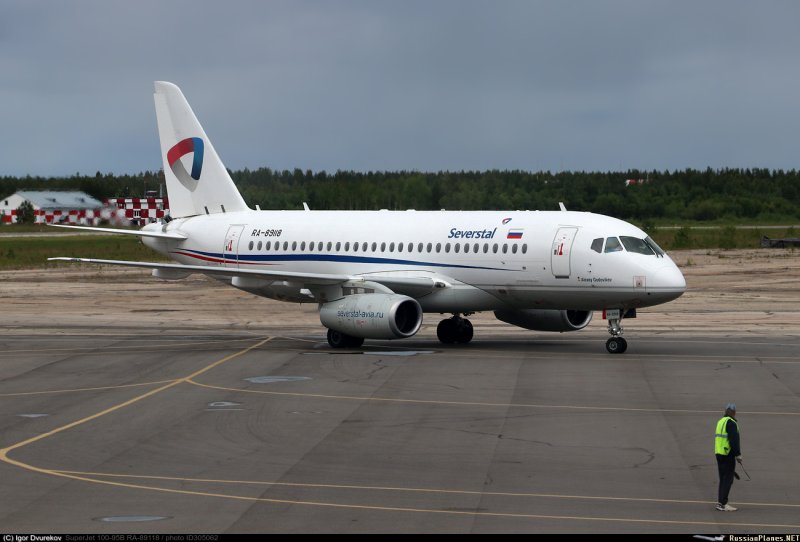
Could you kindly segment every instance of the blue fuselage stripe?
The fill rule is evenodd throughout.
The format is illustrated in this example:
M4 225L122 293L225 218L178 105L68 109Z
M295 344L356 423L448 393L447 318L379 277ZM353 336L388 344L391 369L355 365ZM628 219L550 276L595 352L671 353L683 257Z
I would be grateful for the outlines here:
M237 260L241 262L254 263L295 262L299 261L314 262L330 262L376 264L389 264L425 267L439 267L484 270L494 270L503 271L504 269L499 268L419 261L400 259L329 254L276 254L238 255L238 259L235 253L215 253L184 249L184 252L196 253L203 256L225 260Z

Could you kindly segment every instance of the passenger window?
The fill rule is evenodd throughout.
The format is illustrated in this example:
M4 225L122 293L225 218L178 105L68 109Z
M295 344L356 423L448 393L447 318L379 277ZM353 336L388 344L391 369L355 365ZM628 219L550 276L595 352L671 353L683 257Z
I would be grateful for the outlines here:
M441 243L437 243L436 246L436 253L440 253L441 251Z
M483 247L483 253L488 253L489 245L488 243L485 243Z
M283 245L283 249L284 251L288 251L288 247L289 247L288 241L284 241Z
M332 242L328 241L330 242L327 242L327 251L332 251Z
M377 244L378 243L374 242L372 244L372 252L375 252L377 249Z
M502 249L503 254L506 254L508 249L508 245L505 243L504 242Z
M598 239L594 239L591 245L591 249L598 253L602 253L603 243L603 238L596 238Z
M389 250L390 252L394 252L395 247L395 243L393 242L391 242L389 246Z
M454 251L455 253L459 253L460 249L460 243L456 243L454 246Z
M398 252L403 252L404 243L399 243L398 248Z
M450 251L451 246L450 243L446 243L445 246L445 253L449 253Z
M335 249L338 253L340 251L341 247L341 242L336 242Z
M362 252L367 252L368 248L368 244L367 242L363 242L362 245Z
M314 251L315 245L315 243L314 242L310 242L308 246L309 247L309 251Z
M517 244L513 244L512 247L512 253L516 254L518 249L518 248Z
M432 243L428 243L426 249L427 247L427 251L429 254L432 250Z
M408 243L407 247L407 251L410 253L413 252L414 248L414 247L413 243Z
M479 243L475 243L473 247L473 251L477 254L479 251Z
M252 251L254 247L254 243L255 242L251 241L249 243L249 250L251 250Z
M522 247L522 253L525 254L527 253L527 244L523 244Z
M301 251L305 251L306 244L307 243L303 242L301 244Z
M417 248L419 253L423 252L423 244L421 243L419 243ZM430 250L427 251L430 252Z
M358 252L359 248L359 243L357 242L353 244L353 252Z
M613 252L622 251L623 248L619 240L615 237L609 237L606 241L605 249L605 253L609 253Z
M464 249L464 253L469 253L470 249L470 245L467 243L465 243Z
M380 246L380 250L381 252L385 252L386 248L386 243L384 242L382 242Z
M297 247L297 242L295 241L293 242L292 243L292 251L295 251Z
M345 252L349 252L350 244L350 242L346 242L344 248Z
M495 243L494 245L493 243L492 251L493 253L497 253L499 247L497 243Z
M266 245L265 246L265 250L268 251L270 250L271 246L271 241L267 241Z

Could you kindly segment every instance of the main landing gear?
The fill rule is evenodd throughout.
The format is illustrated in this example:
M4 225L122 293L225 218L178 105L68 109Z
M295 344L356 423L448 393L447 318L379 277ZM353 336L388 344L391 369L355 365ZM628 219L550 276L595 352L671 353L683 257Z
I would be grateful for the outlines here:
M453 344L458 343L465 344L470 342L473 337L473 327L470 321L456 313L450 318L442 320L437 327L437 336L440 341L445 344Z
M606 348L609 353L616 354L623 354L627 349L627 342L622 336L623 330L621 325L622 315L622 310L606 310L606 318L608 322L608 332L613 336L606 342Z
M329 345L334 348L357 348L362 346L364 341L364 337L356 337L348 335L332 329L328 329L327 338Z

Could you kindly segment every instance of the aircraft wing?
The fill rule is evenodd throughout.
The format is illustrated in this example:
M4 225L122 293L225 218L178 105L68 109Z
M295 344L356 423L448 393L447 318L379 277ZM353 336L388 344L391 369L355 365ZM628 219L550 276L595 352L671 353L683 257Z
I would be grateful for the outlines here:
M290 272L255 270L225 267L203 266L163 263L79 258L64 257L48 258L48 261L64 261L80 263L88 263L154 269L191 273L199 273L214 276L228 277L243 276L278 281L288 281L324 285L336 284L353 279L348 275Z
M434 276L417 277L382 275L378 274L354 275L314 273L244 269L225 267L204 266L167 263L130 261L64 257L48 258L48 261L63 261L77 263L88 263L163 270L189 274L196 273L220 277L243 277L258 278L274 281L285 281L301 283L306 287L334 285L346 282L372 282L380 284L397 293L417 297L427 294L436 289L451 286L447 281Z
M50 226L55 227L66 228L90 231L94 231L112 234L120 234L137 236L142 237L149 237L166 239L181 240L187 239L187 235L176 232L163 232L147 230L138 230L118 229L84 226L80 226L57 224L51 224Z

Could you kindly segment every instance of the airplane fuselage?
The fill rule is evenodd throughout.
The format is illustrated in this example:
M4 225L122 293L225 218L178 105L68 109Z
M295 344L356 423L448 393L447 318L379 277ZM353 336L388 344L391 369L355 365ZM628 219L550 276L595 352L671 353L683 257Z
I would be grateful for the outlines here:
M184 241L144 238L145 244L183 264L277 271L357 275L368 279L370 274L404 277L445 277L448 287L416 297L425 312L470 312L519 308L578 310L626 309L656 305L679 297L685 289L684 277L670 258L664 254L631 252L620 245L619 250L597 250L596 240L627 238L645 240L646 234L627 222L591 213L554 211L246 211L181 218L168 223L165 231L178 231L188 236ZM315 302L300 283L254 279L233 284L254 294L293 302Z

